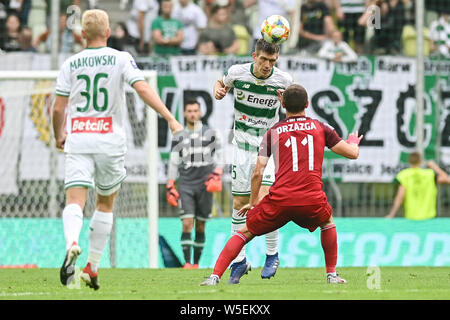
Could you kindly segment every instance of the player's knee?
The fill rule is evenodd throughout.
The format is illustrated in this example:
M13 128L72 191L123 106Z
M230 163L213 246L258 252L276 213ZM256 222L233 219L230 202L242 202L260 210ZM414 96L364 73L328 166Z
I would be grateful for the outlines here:
M249 203L249 197L246 197L236 196L234 197L233 198L233 209L238 210L239 210L245 205Z
M247 242L251 241L254 237L254 236L247 228L247 226L245 226L239 230L239 234L240 233L245 236L246 242Z
M191 218L185 218L183 219L182 220L182 232L191 232L193 228L193 219Z
M323 230L324 230L335 227L335 225L332 217L330 217L327 221L320 225L320 229Z
M205 221L199 220L197 218L196 223L196 232L204 233L205 231Z
M113 212L114 206L114 202L116 194L117 193L113 193L113 194L107 196L101 195L97 195L97 202L96 209L102 212Z

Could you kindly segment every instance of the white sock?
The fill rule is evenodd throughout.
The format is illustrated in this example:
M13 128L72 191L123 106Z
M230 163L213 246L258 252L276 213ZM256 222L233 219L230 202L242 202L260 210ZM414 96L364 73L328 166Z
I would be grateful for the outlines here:
M63 227L66 244L66 250L69 250L73 243L79 241L79 237L83 222L83 212L81 208L78 204L68 204L64 209L62 213Z
M278 229L276 230L266 234L266 247L267 245L266 254L269 255L273 255L277 253L278 251Z
M89 251L88 260L95 273L100 261L101 257L112 229L113 221L113 212L107 213L96 210L93 215L90 225L89 232Z
M232 219L231 230L231 234L232 236L238 232L241 228L245 226L246 222L246 217L244 217L237 215L237 214L239 210L235 209L233 209ZM246 246L244 245L237 257L230 263L239 262L243 260L245 257L245 250Z

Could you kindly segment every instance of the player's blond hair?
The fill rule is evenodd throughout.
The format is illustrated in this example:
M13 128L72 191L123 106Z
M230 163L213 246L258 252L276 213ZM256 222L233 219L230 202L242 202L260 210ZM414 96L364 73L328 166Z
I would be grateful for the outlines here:
M91 9L93 10L88 10L83 13L82 18L82 29L86 36L87 41L93 40L98 38L102 38L106 37L107 31L109 28L109 19L108 15L105 11L98 9Z

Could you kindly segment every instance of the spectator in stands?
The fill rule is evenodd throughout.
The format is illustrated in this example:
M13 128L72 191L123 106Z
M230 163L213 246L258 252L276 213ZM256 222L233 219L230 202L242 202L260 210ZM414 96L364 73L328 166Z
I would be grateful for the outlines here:
M29 27L23 27L19 35L18 41L19 41L21 51L24 52L36 52L36 50L33 46L32 31Z
M156 18L152 23L153 53L160 55L176 55L181 53L181 44L184 38L183 31L183 25L181 21L177 19L171 18L173 6L172 0L162 0L161 5L161 15Z
M239 55L247 55L251 53L252 46L253 44L251 32L252 32L252 28L250 28L250 20L246 12L246 0L229 0L229 4L227 7L229 11L228 15L230 23L234 32L239 43L239 50L234 54Z
M31 9L31 0L13 0L9 1L9 11L16 14L18 16L22 26L27 25L28 23L28 19L29 13Z
M131 38L132 38L135 44L136 51L139 53L147 53L151 50L148 47L151 41L151 24L154 19L158 16L159 6L159 2L156 0L134 0L132 6L127 24L127 29Z
M213 7L217 5L222 7L226 7L229 8L230 2L235 1L233 0L204 0L203 3L203 7L208 19L209 20L210 20L212 15L211 12Z
M446 58L450 58L450 13L443 13L438 20L432 22L430 25L431 49L432 52L442 56Z
M7 52L20 51L19 35L21 31L21 26L19 17L15 14L10 14L7 18L4 30L0 36L0 49Z
M60 53L70 53L74 52L75 44L83 45L83 41L81 35L73 30L67 26L67 15L64 13L60 13L59 20L59 37ZM34 43L34 47L37 48L41 43L45 43L46 49L44 50L48 53L51 49L52 42L51 31L49 27L44 33L37 37L36 41Z
M334 23L330 14L330 11L326 4L322 1L316 0L307 0L306 3L301 6L301 11L299 33L299 47L303 53L316 54L322 45L322 42L328 39L331 34L335 29Z
M241 25L245 27L248 31L251 30L249 25L249 21L247 17L246 10L246 1L249 1L247 0L230 0L229 6L229 12L230 23L233 25Z
M353 40L355 50L359 54L363 54L364 49L365 35L365 26L360 25L358 22L361 17L364 13L370 1L366 0L334 0L333 3L336 7L335 8L336 17L338 21L338 27L343 29L343 40L348 43Z
M228 15L229 12L227 6L221 6L216 4L211 9L211 17L207 28L202 31L199 38L198 51L201 54L207 55L222 54L235 54L239 49L239 42L231 26L227 22L229 18Z
M205 13L201 7L194 3L190 0L179 0L179 3L175 4L172 14L172 18L180 20L183 24L183 31L184 39L180 46L182 55L192 55L196 54L196 49L200 31L207 27L207 17Z
M450 179L448 174L443 170L433 161L427 161L426 168L421 168L422 159L420 153L414 152L410 154L409 161L410 167L399 172L396 178L396 182L399 183L398 190L392 208L386 218L393 218L403 203L405 218L415 220L423 220L436 217L437 184L450 184Z
M108 40L108 46L115 49L122 51L126 51L135 56L138 54L134 45L135 44L134 40L130 37L125 22L118 22L115 26L112 34Z
M239 43L239 49L234 53L237 55L249 55L252 43L250 34L252 30L249 25L249 20L246 13L247 0L204 0L204 9L208 17L208 21L212 20L211 10L215 6L225 7L228 11L227 16L227 24L230 24Z
M401 37L405 21L405 11L403 1L399 0L384 0L376 2L380 7L381 18L380 23L381 27L374 30L374 35L372 41L373 54L397 54L401 52Z
M404 7L404 24L401 37L402 49L403 55L410 57L417 57L417 32L415 22L415 1L409 0L402 0ZM423 32L423 36L424 40L423 47L423 51L425 56L429 56L431 51L432 41L430 37L430 29L424 25Z
M357 59L357 55L353 49L342 39L342 33L336 29L332 34L332 38L324 42L318 54L319 57L325 59L330 60L336 62L355 62Z

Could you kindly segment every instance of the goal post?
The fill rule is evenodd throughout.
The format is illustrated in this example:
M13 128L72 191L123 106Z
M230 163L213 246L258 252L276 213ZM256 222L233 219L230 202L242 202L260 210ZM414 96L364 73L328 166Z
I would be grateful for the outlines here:
M148 191L147 201L148 213L148 231L149 237L148 241L149 245L149 268L158 268L159 245L158 226L159 209L158 194L158 172L157 168L158 164L158 119L156 111L151 108L147 107L146 111L148 115L147 119L148 159L147 179ZM155 90L157 90L157 78L156 71L145 71L144 74L151 87Z
M1 99L13 95L21 94L31 96L30 101L23 109L26 114L30 112L28 105L32 105L34 101L32 97L37 93L45 96L46 101L42 103L40 112L45 110L43 117L46 118L47 148L49 155L47 167L49 171L48 180L48 187L38 191L46 193L40 197L47 199L45 204L40 206L40 212L24 210L25 205L17 206L2 200L2 205L6 217L36 217L55 218L60 215L60 209L62 188L58 186L58 161L54 160L58 157L58 152L55 147L51 120L51 107L54 97L55 82L59 72L55 70L31 70L23 71L9 70L0 72L0 83L10 82L7 88L15 88L17 92L6 92L0 89L0 104L3 103ZM147 190L144 197L146 202L141 211L146 211L148 238L148 267L153 268L158 268L159 248L158 220L159 216L158 165L159 158L158 151L158 115L152 108L145 106L146 118L146 143L147 149L144 154L146 158L146 179ZM145 79L154 90L158 92L156 71L143 71ZM45 80L51 82L42 89L30 86L23 89L14 84L15 80L21 83L37 83ZM14 196L2 194L1 185L0 186L0 199L13 198L10 203L16 203L22 201L18 192ZM20 173L18 168L14 180L19 180ZM120 213L120 217L129 217L128 213ZM22 137L18 143L27 144ZM110 258L116 256L115 252L110 252ZM131 195L127 193L122 198L126 199ZM32 170L44 170L38 166ZM115 262L111 261L110 266L116 266ZM133 193L134 189L130 188L127 192ZM38 186L30 192L37 192ZM128 206L121 203L120 208ZM135 216L142 217L142 215L133 213ZM129 210L131 212L135 206L134 204ZM34 208L34 204L27 205ZM8 183L4 179L2 183ZM21 130L24 128L13 128ZM111 247L110 251L116 249ZM127 139L132 139L128 135ZM120 201L120 197L115 201ZM0 122L5 119L2 117ZM141 198L135 201L139 202Z

